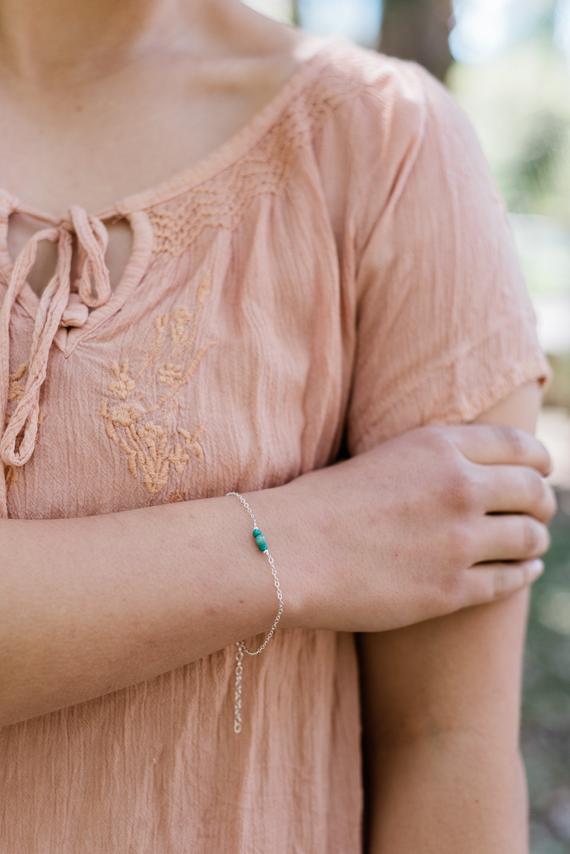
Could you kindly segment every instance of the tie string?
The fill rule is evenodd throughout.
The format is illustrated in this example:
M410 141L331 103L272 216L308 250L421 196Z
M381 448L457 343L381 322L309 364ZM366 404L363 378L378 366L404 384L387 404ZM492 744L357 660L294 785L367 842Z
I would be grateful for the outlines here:
M36 444L40 407L40 392L47 375L49 353L59 327L78 324L87 307L95 308L107 302L111 294L110 276L105 261L105 254L108 244L108 231L101 220L88 214L83 208L73 205L69 210L69 219L37 231L31 236L19 253L12 267L0 312L0 466L22 466L30 459ZM57 258L55 271L41 295L36 311L23 392L7 420L10 374L10 336L13 307L36 261L39 243L45 240L57 244ZM72 294L71 272L73 249L73 230L77 236L78 256L78 294ZM0 518L8 517L5 471L0 478Z
M69 210L71 221L78 241L79 261L79 268L78 291L83 303L91 308L99 307L107 302L111 294L111 288L109 272L105 260L105 256L109 238L107 229L98 217L89 216L83 208L73 205Z

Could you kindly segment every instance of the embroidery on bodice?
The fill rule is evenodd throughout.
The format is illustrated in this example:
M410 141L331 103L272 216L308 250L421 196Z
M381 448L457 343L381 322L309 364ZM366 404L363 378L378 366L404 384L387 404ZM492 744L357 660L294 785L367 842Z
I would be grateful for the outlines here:
M311 145L315 134L337 107L366 87L361 71L331 64L326 67L316 83L312 80L287 104L276 120L251 148L234 162L190 189L176 191L176 183L172 188L172 198L155 204L147 210L154 232L153 254L158 255L181 256L206 227L231 230L237 227L254 199L267 194L277 194L282 190L295 166L299 149ZM368 60L362 58L355 62L359 65Z
M197 336L206 299L211 287L210 275L202 279L196 291L196 302L193 312L184 306L176 308L172 312L155 317L153 339L149 348L139 356L120 362L114 360L108 367L110 376L101 405L100 414L104 421L107 436L125 457L129 473L153 496L167 488L172 473L181 474L193 460L203 460L204 456L201 437L205 428L203 424L180 424L180 408L179 393L194 377L207 350L219 343L213 339L197 347Z

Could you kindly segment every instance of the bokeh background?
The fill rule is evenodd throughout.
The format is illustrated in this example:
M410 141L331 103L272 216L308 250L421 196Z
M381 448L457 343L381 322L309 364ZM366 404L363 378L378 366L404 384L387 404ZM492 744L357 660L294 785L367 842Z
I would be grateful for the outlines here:
M320 0L251 0L250 5L263 13L318 34L339 33L368 48L420 62L449 87L474 124L498 185L507 203L527 283L536 308L542 344L554 369L554 379L547 391L538 432L551 451L556 465L551 479L557 490L560 509L552 527L553 541L547 560L547 571L534 587L526 648L522 743L529 781L531 808L531 854L570 854L570 0Z

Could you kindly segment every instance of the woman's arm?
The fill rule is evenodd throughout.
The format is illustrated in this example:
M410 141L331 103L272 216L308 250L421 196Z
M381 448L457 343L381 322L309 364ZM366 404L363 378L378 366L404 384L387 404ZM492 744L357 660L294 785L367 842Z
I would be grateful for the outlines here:
M223 496L78 518L42 520L0 520L0 727L111 692L191 662L236 641L266 631L273 621L277 603L269 567L253 542L248 518L235 497ZM297 610L297 595L302 595L303 540L297 508L280 487L247 494L269 538L276 559L286 556L281 581L287 597L282 626L292 620Z
M362 666L368 838L366 849L369 854L421 852L425 854L523 854L527 849L526 780L518 746L521 667L528 594L523 590L502 601L472 608L393 632L361 636L359 646ZM540 399L537 385L525 385L477 420L534 430Z
M285 607L281 627L365 631L392 629L493 598L530 583L529 562L546 548L546 522L554 503L542 477L549 465L548 453L531 435L520 433L516 442L488 428L470 426L438 430L418 429L348 460L303 475L282 486L246 493L267 536L280 571ZM0 726L90 699L170 670L268 629L275 613L276 599L269 568L252 541L248 518L235 498L224 496L73 519L0 521ZM482 528L475 553L465 560L461 533L473 515L483 524L484 512L452 500L457 486L479 482L487 507L528 514L502 520L497 528ZM519 563L483 571L469 565L485 555L500 561L511 558Z

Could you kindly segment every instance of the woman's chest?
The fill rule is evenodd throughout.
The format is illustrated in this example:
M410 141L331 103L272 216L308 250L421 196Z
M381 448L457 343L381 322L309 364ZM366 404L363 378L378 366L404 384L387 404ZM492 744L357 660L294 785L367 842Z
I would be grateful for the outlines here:
M25 465L8 470L8 508L11 516L27 518L85 515L222 494L229 489L251 490L277 485L328 462L339 441L344 402L343 371L344 355L339 312L338 279L327 253L275 253L269 263L263 233L244 245L228 235L196 242L192 256L158 257L130 299L115 316L95 329L67 354L53 346L40 396L38 433L33 454ZM22 392L32 324L19 312L13 333L10 373L9 406L14 409Z
M0 185L7 187L28 204L63 215L72 203L82 204L87 210L97 210L164 181L204 159L227 142L272 99L295 70L298 62L290 49L289 36L279 53L268 54L265 43L257 56L244 57L241 44L236 54L200 64L186 52L150 57L143 62L126 63L124 68L80 84L62 86L57 96L36 85L21 88L15 99L13 80L0 79L0 110L3 120L0 142ZM3 165L9 163L9 174ZM13 246L18 247L17 234Z

